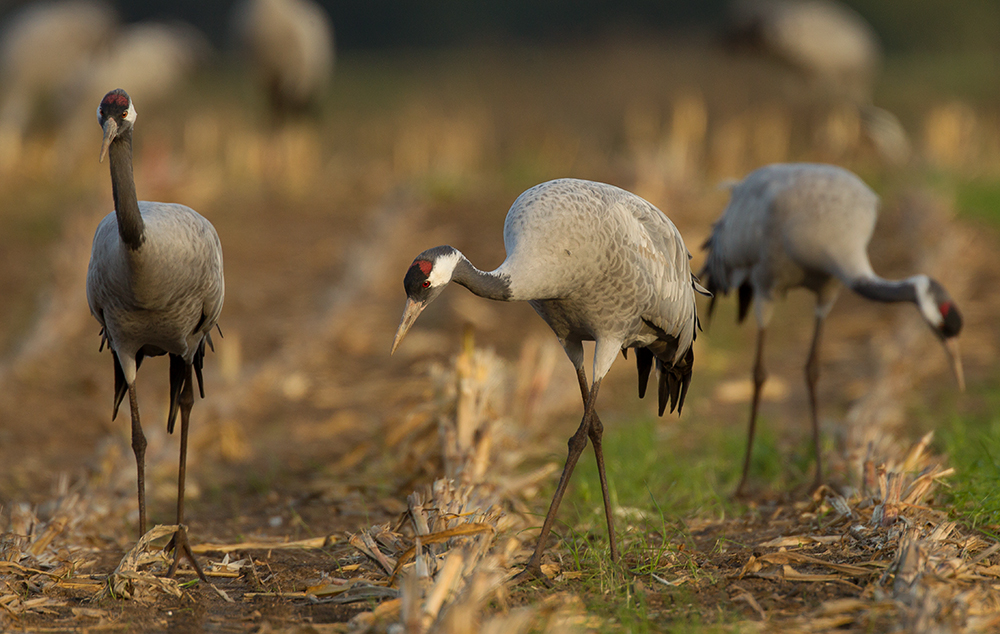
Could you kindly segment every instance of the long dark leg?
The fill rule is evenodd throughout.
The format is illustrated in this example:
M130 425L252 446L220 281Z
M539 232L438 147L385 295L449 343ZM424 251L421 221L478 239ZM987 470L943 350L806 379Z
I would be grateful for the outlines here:
M601 487L610 544L610 552L613 563L617 563L619 558L613 519L602 448L603 425L595 409L592 414L589 435L595 454ZM585 373L582 368L578 368L577 373L580 390L585 408L589 399L589 391Z
M813 486L814 490L822 484L822 470L821 447L819 432L816 390L819 374L819 349L821 341L824 318L817 316L815 322L815 329L809 355L805 369L806 380L808 388L815 455L816 459L816 471Z
M568 442L568 456L556 491L550 504L549 510L543 524L536 548L531 558L518 578L533 576L542 580L549 586L551 582L541 572L540 563L545 547L548 535L565 491L576 464L586 445L597 395L601 381L598 379L590 390L586 403L585 410L580 426Z
M137 478L140 537L146 533L146 519L144 473L144 458L147 442L141 427L135 382L128 386L131 413L132 433L131 442L137 465Z
M175 573L182 556L186 556L202 580L208 580L194 556L187 539L186 529L183 524L184 518L184 503L186 468L186 456L190 414L194 400L192 377L192 367L189 363L185 368L184 383L179 396L179 404L181 419L180 454L178 477L177 516L176 524L180 527L167 547L168 551L172 547L174 551L174 560L166 576L172 577Z
M759 328L755 361L753 376L754 380L754 387L748 431L747 444L742 476L735 492L735 497L742 497L745 493L744 488L746 484L751 460L755 426L761 392L767 377L763 364L763 352L765 337L765 328Z

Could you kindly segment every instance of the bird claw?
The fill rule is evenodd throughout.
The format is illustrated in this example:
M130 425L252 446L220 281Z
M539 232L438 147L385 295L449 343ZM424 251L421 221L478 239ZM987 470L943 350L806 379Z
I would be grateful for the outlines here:
M514 576L511 580L513 583L518 584L528 581L535 580L541 581L547 588L553 588L554 584L552 580L545 575L541 570L540 565L528 563L521 572Z
M736 502L746 502L752 498L751 494L747 492L746 488L745 483L741 482L734 492L731 494L730 499Z
M168 553L173 551L174 557L173 561L165 577L172 578L175 574L182 558L186 557L189 561L199 577L203 581L208 582L206 575L195 558L188 541L185 527L181 525L177 532L172 536L170 540L164 548L164 552Z

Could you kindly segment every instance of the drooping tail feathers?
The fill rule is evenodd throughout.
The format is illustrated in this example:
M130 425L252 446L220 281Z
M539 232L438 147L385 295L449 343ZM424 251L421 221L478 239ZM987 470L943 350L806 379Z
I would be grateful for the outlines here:
M710 322L715 308L716 299L720 296L727 296L731 287L728 268L721 254L717 253L714 248L715 230L712 234L701 246L702 250L707 251L706 261L698 274L699 279L704 280L704 284L711 296L707 311L707 318ZM742 323L748 313L753 297L753 288L749 281L745 280L738 285L739 308L738 313L738 323Z
M190 379L190 375L187 371L187 365L181 356L170 354L170 366L169 370L170 384L170 399L167 426L168 433L172 434L179 406L179 397L186 381ZM116 352L112 348L112 354L114 362L115 385L112 420L116 419L121 404L128 391L128 386ZM201 343L194 356L192 364L198 383L200 398L205 398L203 383L203 364L205 349L205 340L210 340L207 336ZM140 367L145 356L141 351L136 356L136 370Z
M673 361L676 349L676 339L671 338L666 341L659 340L649 347L635 348L638 379L639 398L644 398L654 359L657 370L658 382L657 388L658 402L658 413L661 417L669 404L671 414L676 409L680 415L691 380L694 360L693 347L689 348L682 358L675 363Z
M193 380L190 370L182 357L170 354L170 401L167 428L168 433L172 434L179 406L180 396L186 382ZM196 377L201 398L205 398L202 373L205 348L205 339L203 339L198 348L193 358L192 365Z
M680 414L691 382L694 359L693 348L689 348L686 354L675 364L668 363L659 358L655 358L658 378L657 394L658 398L658 413L661 417L669 404L671 414L676 410ZM654 355L648 348L637 348L636 353L636 360L639 378L639 397L644 398Z
M111 348L114 363L115 385L112 420L116 419L119 408L128 390L128 386L119 360L116 352ZM136 355L136 371L140 367L144 356L140 353Z

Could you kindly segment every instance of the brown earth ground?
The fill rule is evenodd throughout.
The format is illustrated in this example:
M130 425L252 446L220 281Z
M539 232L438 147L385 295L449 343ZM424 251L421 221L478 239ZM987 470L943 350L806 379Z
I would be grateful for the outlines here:
M224 244L227 294L216 351L206 362L206 398L194 406L186 517L194 545L330 538L303 550L242 546L231 553L238 575L212 578L233 604L202 583L128 600L98 595L103 583L137 539L133 468L126 413L110 421L112 370L82 293L92 231L112 203L106 168L95 161L100 136L67 168L53 135L40 134L26 145L23 160L0 178L0 383L0 497L8 542L20 535L31 545L61 512L77 518L53 532L44 571L26 559L0 570L0 621L6 630L222 631L350 631L383 626L356 616L376 610L377 598L341 605L301 593L333 578L386 576L347 536L401 517L410 493L443 475L431 367L451 368L466 329L507 363L515 382L527 366L547 378L535 404L512 403L530 420L506 430L509 456L492 458L493 480L542 473L500 499L520 528L538 525L580 412L573 375L545 326L527 305L496 305L454 288L429 309L394 357L387 354L402 304L401 276L415 253L433 245L452 243L484 270L503 261L502 218L518 193L537 182L568 175L611 182L645 196L675 220L700 266L698 248L728 198L715 184L770 161L819 160L846 164L878 188L886 204L871 248L875 269L892 278L926 271L953 291L967 319L963 340L968 381L974 387L996 379L997 237L987 226L956 218L948 189L925 187L930 169L1000 175L996 103L964 105L979 131L954 148L934 146L932 122L956 100L943 91L892 104L914 136L916 159L906 167L886 167L821 89L763 61L733 58L702 43L608 42L585 48L469 51L393 57L344 57L320 123L300 122L278 129L266 126L258 99L241 81L204 77L168 105L143 109L136 131L136 180L141 199L186 202L213 221ZM631 629L620 608L641 601L651 629L700 628L894 631L908 613L884 591L888 572L839 571L828 579L795 579L789 574L829 573L822 564L775 560L769 542L789 535L826 536L848 530L827 498L804 495L811 469L801 368L810 336L810 298L795 293L779 308L767 355L773 388L763 410L781 459L772 483L759 473L748 505L729 504L737 466L710 481L719 503L664 519L625 520L625 578L602 564L606 542L589 500L568 499L559 518L582 532L593 553L578 566L573 543L560 541L551 548L557 588L523 585L490 596L481 613L503 615L530 607L535 630ZM820 391L831 485L857 491L866 442L879 438L877 461L902 463L907 448L935 424L982 406L974 395L958 400L940 348L910 307L876 306L845 293L828 323ZM744 435L753 326L734 327L730 299L698 340L695 384L683 416L657 426L679 450L711 455L710 442ZM151 524L173 521L177 446L165 433L166 364L153 358L141 370L138 387L149 445L147 464ZM617 363L601 392L601 413L610 434L629 434L635 420L651 420L653 403L636 400L631 363ZM856 543L817 541L793 550L846 566L899 560L859 538ZM536 533L512 531L526 543L511 551L511 564L523 561ZM848 494L856 518L869 519L874 509ZM221 550L206 550L201 561L221 561ZM863 599L864 608L834 602Z

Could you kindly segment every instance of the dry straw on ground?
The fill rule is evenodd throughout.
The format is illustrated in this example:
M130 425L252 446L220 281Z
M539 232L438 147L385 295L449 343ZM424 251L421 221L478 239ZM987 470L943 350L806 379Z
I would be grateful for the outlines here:
M708 552L692 554L700 569L695 574L681 557L631 581L654 603L659 591L687 585L697 593L717 584L728 591L735 611L745 610L750 619L731 625L741 631L986 631L1000 624L1000 544L954 523L934 502L939 485L953 472L928 452L929 435L911 447L881 456L873 448L864 465L865 479L850 498L824 489L810 501L774 507L764 516L691 524L692 532L714 531L720 535L750 531L758 540L729 561L714 560ZM437 427L436 447L425 446L427 460L440 459L446 476L410 494L399 522L375 525L347 538L352 550L330 565L341 574L287 593L244 592L235 599L249 602L264 596L295 602L326 603L377 602L375 609L359 613L348 622L323 628L340 632L481 632L584 631L601 623L588 616L581 598L570 592L544 593L528 605L513 607L507 583L525 557L534 533L518 534L533 521L515 510L517 493L507 486L492 455L512 442L510 391L519 389L510 369L496 355L469 347L448 367L435 372L433 407L422 420ZM109 576L92 571L102 523L125 512L133 501L110 485L112 479L98 475L73 491L64 486L53 503L37 509L18 507L0 546L0 623L11 627L24 615L60 614L68 609L106 620L110 613L86 604L106 593L148 602L185 592L182 584L150 575L164 568L162 557L148 547L156 530L168 535L172 527L157 527L128 553L117 571ZM791 611L774 597L832 586L840 592L806 610ZM244 550L260 547L320 548L337 539L320 538L284 544L197 545L196 552ZM209 576L232 577L256 565L246 560L230 561L229 556L208 566Z
M347 631L370 632L526 632L530 629L552 630L584 616L578 601L557 599L527 608L507 610L507 583L517 571L515 564L525 557L524 546L515 534L529 525L528 519L512 510L510 480L499 475L507 469L496 469L495 452L501 447L510 461L512 438L510 385L515 383L508 367L493 353L473 348L469 339L464 352L457 357L452 367L435 370L434 414L424 419L436 424L438 447L426 449L440 456L445 476L407 496L408 508L397 525L377 525L351 537L350 543L374 565L369 567L372 582L398 589L398 598L353 618ZM543 354L541 366L523 375L536 380L551 368ZM547 477L551 468L534 472L535 479ZM527 452L515 451L523 460ZM529 484L523 477L517 484Z
M865 483L872 492L847 499L829 490L818 493L813 502L782 509L769 522L781 526L781 535L757 544L741 569L729 575L735 592L733 599L747 603L760 617L754 622L741 623L741 628L764 631L821 632L836 631L981 632L1000 626L1000 568L996 564L1000 544L949 520L946 512L931 505L936 488L953 470L943 468L938 459L926 453L930 436L923 438L899 462L868 467L874 481ZM765 610L753 593L739 586L741 580L765 579L778 589L834 582L850 589L846 596L824 601L815 608L799 614Z

